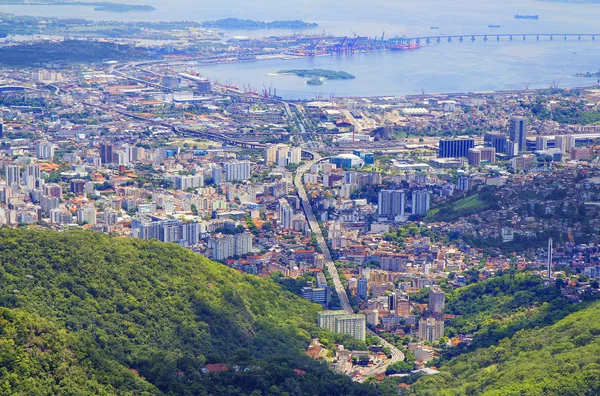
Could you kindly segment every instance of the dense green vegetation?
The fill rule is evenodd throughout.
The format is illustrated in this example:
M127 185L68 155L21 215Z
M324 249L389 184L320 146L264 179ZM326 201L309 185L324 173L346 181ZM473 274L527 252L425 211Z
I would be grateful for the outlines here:
M29 67L50 62L60 61L69 63L88 62L95 62L113 60L124 60L141 59L147 57L147 53L141 50L125 44L118 47L108 42L104 42L81 40L65 40L58 42L40 42L20 44L7 47L0 48L0 64L14 66L25 66Z
M443 221L448 222L456 220L461 217L478 213L485 210L494 210L499 208L498 200L494 195L494 188L484 188L478 193L443 205L437 208L430 210L424 220L427 222Z
M560 290L553 286L545 285L540 277L525 273L512 276L508 274L460 288L447 295L446 312L457 315L446 328L447 335L451 337L457 334L474 334L472 347L487 347L506 337L510 337L521 329L549 325L561 319L573 311L577 306L569 304L568 300L561 295Z
M486 349L482 348L454 359L442 368L439 374L419 379L412 387L412 393L419 395L591 395L600 394L600 366L599 362L600 350L600 303L596 303L587 308L572 314L550 326L519 331L511 339L505 338L497 345Z
M600 122L600 113L596 111L588 111L583 103L562 102L554 108L549 105L549 103L540 100L530 105L525 106L531 109L533 115L542 120L552 120L564 124L578 124L585 125Z
M278 71L278 74L291 74L295 75L299 77L305 77L319 79L319 78L344 80L349 79L355 79L355 76L343 71L338 71L323 69L292 69L290 70L284 70Z
M315 327L315 313L322 308L282 289L270 280L241 274L175 245L151 241L108 237L100 234L78 231L63 233L5 228L0 230L0 308L0 318L13 324L0 326L0 353L23 355L20 360L0 359L0 385L3 393L37 394L36 389L45 388L46 393L58 393L67 387L70 394L135 394L262 395L291 394L332 395L375 394L374 388L353 383L349 378L334 374L325 365L312 360L303 353L312 336L335 338L329 333ZM221 373L203 374L202 369L206 363L224 363L233 369ZM22 334L19 328L32 328L31 334ZM41 345L42 353L36 353L32 345ZM41 366L36 359L44 359Z
M81 340L47 320L18 309L0 308L0 394L6 395L13 394L71 394L77 390L83 394L102 394L107 395L128 394L153 394L157 392L156 388L131 372L124 366L107 358L100 353L92 352Z

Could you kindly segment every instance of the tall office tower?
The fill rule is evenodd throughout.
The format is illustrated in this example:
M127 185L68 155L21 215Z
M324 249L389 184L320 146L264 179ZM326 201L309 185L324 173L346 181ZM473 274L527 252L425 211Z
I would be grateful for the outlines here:
M418 335L419 339L432 343L439 339L443 337L444 333L444 321L438 321L433 318L428 318L419 320Z
M20 175L20 170L18 166L16 165L10 165L6 167L6 181L8 186L16 185L20 185L21 178Z
M547 263L547 278L550 279L551 277L552 260L553 248L553 242L552 238L549 238L548 243L548 251L547 256L548 254Z
M346 315L335 317L335 332L338 333L347 334L364 342L366 333L366 317L361 314L346 314Z
M430 206L430 195L429 191L425 190L417 190L412 192L412 214L421 216L426 214L429 210Z
M40 142L36 147L36 157L39 159L52 161L54 157L55 149L55 148L54 144L47 142Z
M429 293L429 298L428 307L430 311L438 314L442 313L445 307L445 293L437 286L432 286Z
M505 134L493 134L495 135L491 137L490 144L491 147L495 148L496 152L499 153L506 153L507 151L507 144L508 140Z
M396 293L392 292L388 297L388 310L391 312L395 312L397 308L397 297Z
M368 280L366 279L359 279L357 283L357 294L359 298L366 299L368 294Z
M101 161L102 164L108 164L113 162L113 147L111 144L107 143L101 143L99 149Z
M527 151L526 141L527 131L527 125L525 117L512 117L510 120L510 140L513 142L518 143L519 147L518 146L519 153Z
M404 191L400 190L380 190L378 198L378 213L379 217L386 217L392 221L396 216L405 216L405 195Z
M467 157L468 153L468 150L474 147L474 139L444 139L440 140L439 145L439 158L450 158Z
M246 180L250 178L250 161L239 161L237 162L226 163L224 166L225 176L225 181L239 181Z
M27 165L24 170L23 174L24 182L27 188L30 189L36 188L40 188L43 181L41 177L40 165Z

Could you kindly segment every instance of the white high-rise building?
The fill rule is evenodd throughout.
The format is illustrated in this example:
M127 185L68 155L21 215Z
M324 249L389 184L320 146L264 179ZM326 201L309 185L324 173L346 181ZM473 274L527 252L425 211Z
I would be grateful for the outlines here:
M378 217L385 217L392 220L397 216L405 216L405 194L403 190L380 190L378 198Z
M283 198L279 200L279 220L281 228L291 229L294 215L294 212L292 208L289 204L288 201Z
M342 316L336 317L336 333L347 334L362 341L366 340L365 339L366 331L366 317L361 314L350 314Z
M95 207L90 205L91 206L85 206L81 208L77 211L77 221L80 223L84 223L92 225L96 225L96 211Z
M36 188L40 188L43 183L43 179L41 178L40 165L27 165L24 170L23 175L24 182L27 188L30 189Z
M420 216L425 215L429 211L430 207L430 195L429 191L425 190L416 190L418 191L413 191L412 196L412 214Z
M54 157L55 151L55 145L51 143L47 142L40 142L36 147L36 156L38 159L52 161Z
M292 164L298 164L301 162L302 156L302 152L301 148L295 147L290 149L289 155L290 161L288 161Z
M429 318L425 319L421 319L419 322L418 335L419 339L433 343L444 336L444 322L436 320L433 318Z
M239 161L237 162L226 163L224 166L225 176L225 181L239 181L246 180L250 178L250 161Z

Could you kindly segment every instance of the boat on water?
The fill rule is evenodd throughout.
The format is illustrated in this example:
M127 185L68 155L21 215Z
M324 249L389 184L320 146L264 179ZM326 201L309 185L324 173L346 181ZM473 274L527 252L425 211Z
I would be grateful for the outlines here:
M409 43L411 44L402 44L392 45L390 48L390 50L395 51L412 50L421 48L422 47L418 44L414 43Z
M489 27L487 28L499 28L502 26L498 25L491 24L487 26Z
M539 15L533 15L515 14L515 19L532 19L536 20L539 19Z
M438 30L441 29L437 26L431 26L430 29L434 30Z

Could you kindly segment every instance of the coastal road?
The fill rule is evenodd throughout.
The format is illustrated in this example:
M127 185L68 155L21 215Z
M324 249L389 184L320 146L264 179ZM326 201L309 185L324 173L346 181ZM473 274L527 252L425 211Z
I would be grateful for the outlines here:
M313 211L303 183L303 175L309 170L312 165L317 163L322 160L321 156L315 152L310 152L314 159L302 165L298 168L295 176L294 183L297 189L305 215L312 231L315 233L317 241L324 255L327 270L333 281L335 290L338 295L342 309L350 314L354 313L345 289L342 284L340 278L321 230ZM361 381L370 376L384 373L389 365L399 361L403 361L405 357L402 351L390 343L380 338L382 345L390 349L392 357L375 367L370 368L361 375L357 380ZM376 336L377 334L368 329L369 334Z

